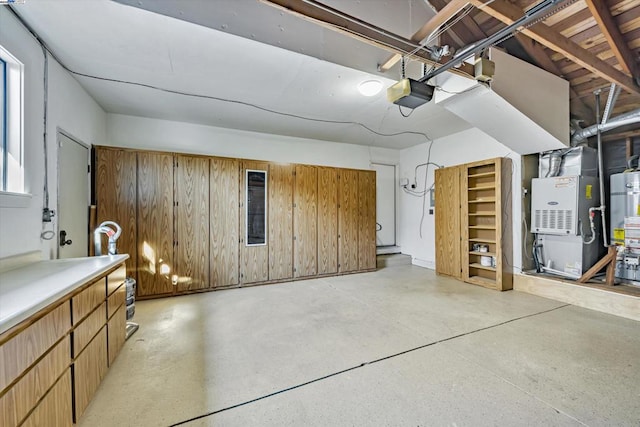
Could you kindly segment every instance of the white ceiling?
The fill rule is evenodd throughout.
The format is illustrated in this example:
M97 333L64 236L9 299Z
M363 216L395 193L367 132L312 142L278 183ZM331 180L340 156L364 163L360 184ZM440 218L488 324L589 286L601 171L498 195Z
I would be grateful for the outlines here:
M368 99L357 92L357 83L376 77L387 87L399 77L393 73L388 78L373 74L378 63L388 56L387 52L295 17L255 0L177 0L135 1L137 8L107 0L30 0L13 8L40 36L63 63L76 72L102 78L132 82L201 96L188 96L130 84L76 76L82 85L107 112L299 137L393 148L404 148L425 142L425 137L410 132L424 133L433 140L471 127L466 122L432 102L417 109L407 119L401 116L397 107L386 100L385 91ZM332 6L408 37L433 14L421 0L358 1L331 0ZM403 133L390 137L380 136L354 124L316 122L265 111L248 104L284 113L322 120L361 123L374 131L386 134ZM151 6L159 10L160 14L141 9ZM176 19L166 15L175 15L187 20Z

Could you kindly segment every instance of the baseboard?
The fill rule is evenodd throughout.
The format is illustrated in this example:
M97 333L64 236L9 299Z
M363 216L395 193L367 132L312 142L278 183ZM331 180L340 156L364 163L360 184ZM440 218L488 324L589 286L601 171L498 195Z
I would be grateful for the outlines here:
M424 260L423 260L416 258L412 258L412 264L421 267L433 270L435 270L435 262Z

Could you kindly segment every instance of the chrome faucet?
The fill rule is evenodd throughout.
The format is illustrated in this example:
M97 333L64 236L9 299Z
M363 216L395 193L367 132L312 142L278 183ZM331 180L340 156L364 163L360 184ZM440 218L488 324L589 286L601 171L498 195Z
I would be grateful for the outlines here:
M122 230L120 226L116 223L112 221L104 221L95 229L94 234L94 241L95 255L98 256L102 255L101 234L106 234L108 237L108 255L115 255L117 252L116 246L116 242L120 235Z

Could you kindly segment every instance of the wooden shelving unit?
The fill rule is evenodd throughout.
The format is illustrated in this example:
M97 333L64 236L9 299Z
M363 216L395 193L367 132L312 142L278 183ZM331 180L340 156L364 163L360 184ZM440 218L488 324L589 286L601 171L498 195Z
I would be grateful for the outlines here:
M511 254L511 232L510 215L504 215L506 206L508 193L511 182L510 159L496 158L463 165L464 167L460 181L462 214L461 213L462 250L462 281L498 290L512 289Z

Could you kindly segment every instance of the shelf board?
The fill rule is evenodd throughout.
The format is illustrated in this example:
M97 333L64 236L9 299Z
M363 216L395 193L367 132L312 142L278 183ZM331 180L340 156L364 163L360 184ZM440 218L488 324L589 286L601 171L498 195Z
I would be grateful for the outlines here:
M470 276L469 278L469 282L478 284L482 286L493 288L496 288L497 284L496 280L494 280L479 276Z
M467 228L472 229L476 229L491 230L495 230L497 226L493 225L494 226L486 225L476 225L474 226L470 226Z
M469 187L468 190L472 190L476 191L481 190L493 190L496 188L495 185L492 185L488 186L483 186Z
M473 268L485 270L490 271L496 271L496 269L495 267L487 266L483 266L482 264L478 263L471 263L470 265L469 263L469 268Z
M488 198L483 198L471 200L468 201L469 204L476 203L491 203L496 201L496 198L494 197L486 197Z
M494 176L495 174L495 172L486 172L484 173L470 174L469 173L468 178L485 177L490 176Z
M479 238L469 238L468 241L470 242L489 243L495 244L496 242L495 240Z
M479 212L472 213L468 213L468 216L495 216L497 212L493 211L477 211Z
M493 252L485 252L473 251L469 251L469 254L472 255L488 256L492 256L495 257L497 253Z

